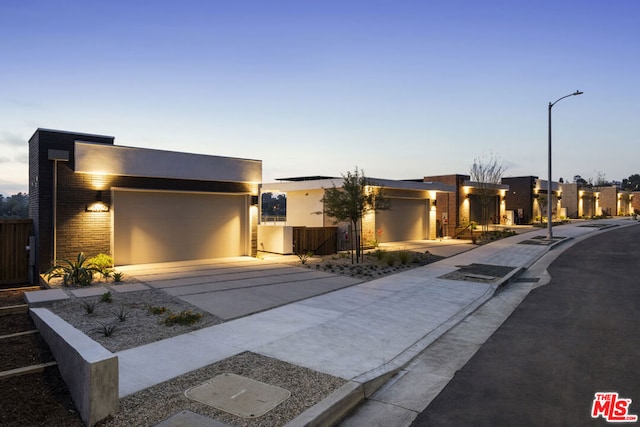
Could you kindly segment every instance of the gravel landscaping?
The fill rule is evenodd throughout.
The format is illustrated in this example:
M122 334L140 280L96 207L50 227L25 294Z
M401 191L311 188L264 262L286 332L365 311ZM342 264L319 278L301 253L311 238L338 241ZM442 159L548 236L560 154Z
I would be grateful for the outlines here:
M102 296L78 298L72 295L70 299L54 303L47 308L112 352L117 352L186 333L198 329L222 323L221 319L211 314L205 312L162 291L152 289L143 291L122 293L111 292L111 302L102 301ZM188 325L175 324L168 326L165 321L169 315L188 311L201 317L192 324ZM87 312L91 305L95 305L92 313ZM111 334L106 335L110 327L114 328Z
M120 400L120 411L97 424L101 427L130 426L151 426L183 410L187 410L216 419L232 426L265 427L282 426L335 391L347 381L343 379L320 373L275 359L249 352L245 352L136 393ZM187 398L184 393L188 389L203 383L222 373L233 373L288 390L292 393L289 398L269 412L260 417L251 419L239 417Z

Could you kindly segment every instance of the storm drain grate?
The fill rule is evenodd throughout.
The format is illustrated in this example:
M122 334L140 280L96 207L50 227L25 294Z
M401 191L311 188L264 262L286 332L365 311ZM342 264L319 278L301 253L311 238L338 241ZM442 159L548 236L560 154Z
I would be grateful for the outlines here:
M537 283L539 280L539 278L532 278L522 277L515 280L516 283Z
M457 266L459 270L438 277L443 279L468 281L486 283L492 283L508 275L515 267L474 263L466 266Z
M268 412L290 397L291 392L280 387L267 384L242 376L230 373L225 373L215 377L208 381L185 391L186 397L231 414L244 418L257 418Z
M560 236L555 236L551 239L547 239L546 236L536 236L526 240L517 243L519 244L534 245L538 245L549 246L554 244L567 238L566 237Z

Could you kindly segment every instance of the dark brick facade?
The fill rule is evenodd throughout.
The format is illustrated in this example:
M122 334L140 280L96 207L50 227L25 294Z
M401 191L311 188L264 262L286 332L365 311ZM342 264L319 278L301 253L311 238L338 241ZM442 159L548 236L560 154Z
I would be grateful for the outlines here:
M437 193L436 198L436 228L441 231L442 235L453 237L456 232L456 227L460 227L460 207L462 203L464 195L462 189L464 182L471 178L467 175L451 174L449 175L430 176L424 178L424 182L437 182L455 187L456 191L453 193ZM447 223L445 226L443 214L447 213Z
M533 218L533 210L534 190L538 177L532 176L526 176L522 177L518 177L502 178L502 184L508 185L509 189L506 193L505 197L506 207L506 211L511 210L517 213L521 208L522 212L522 216L514 219L517 224L527 224L532 222Z
M113 137L38 129L29 140L29 181L30 185L29 198L29 214L33 221L34 233L37 239L36 258L38 262L37 267L38 271L44 271L50 266L53 259L53 201L54 161L50 160L48 154L49 150L60 150L69 152L69 162L58 162L59 180L66 170L70 171L74 166L73 157L74 142L78 140L108 144L113 144ZM73 204L58 198L58 207ZM71 200L75 198L76 194L71 194ZM58 210L58 220L62 217ZM59 237L58 242L65 240Z

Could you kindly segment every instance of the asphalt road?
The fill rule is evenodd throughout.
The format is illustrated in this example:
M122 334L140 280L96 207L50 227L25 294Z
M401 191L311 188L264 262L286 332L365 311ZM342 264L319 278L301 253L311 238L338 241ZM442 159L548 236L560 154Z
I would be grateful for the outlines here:
M522 303L424 411L414 421L413 426L563 426L608 425L604 418L592 419L591 413L595 392L617 392L620 398L632 399L627 414L640 415L640 225L605 232L580 242L568 249L553 262L548 270L553 279L549 284L533 290Z

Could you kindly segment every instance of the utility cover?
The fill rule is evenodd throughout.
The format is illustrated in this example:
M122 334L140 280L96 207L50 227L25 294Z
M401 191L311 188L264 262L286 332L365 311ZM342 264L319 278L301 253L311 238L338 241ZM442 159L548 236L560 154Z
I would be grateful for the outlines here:
M223 411L244 418L257 418L268 412L290 397L290 391L282 388L264 383L232 373L223 373L204 383L187 390L184 394L189 398Z

